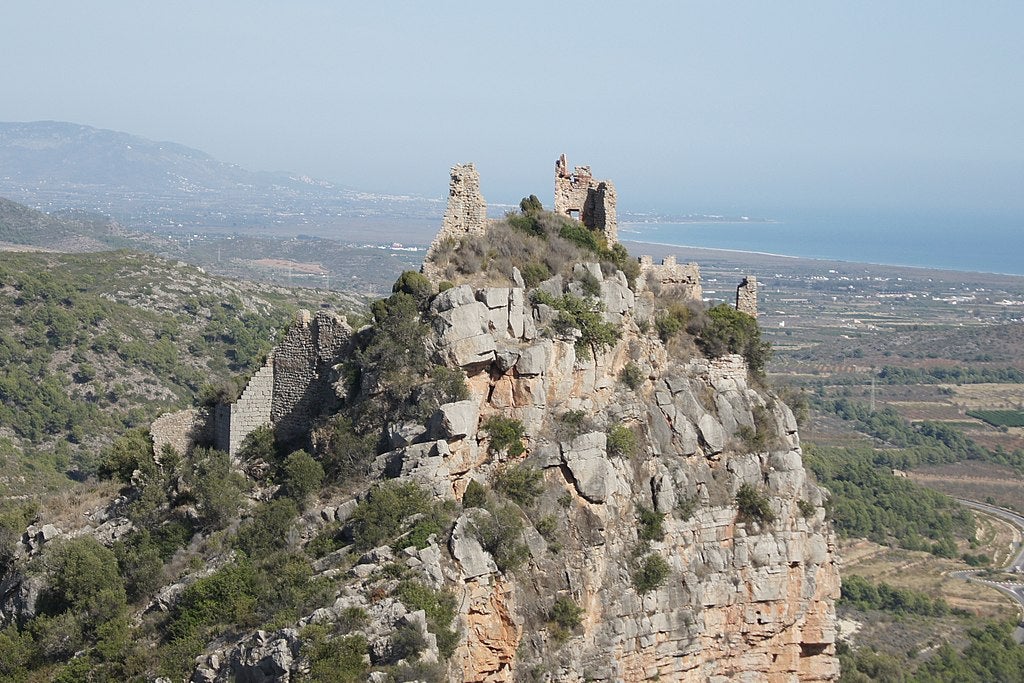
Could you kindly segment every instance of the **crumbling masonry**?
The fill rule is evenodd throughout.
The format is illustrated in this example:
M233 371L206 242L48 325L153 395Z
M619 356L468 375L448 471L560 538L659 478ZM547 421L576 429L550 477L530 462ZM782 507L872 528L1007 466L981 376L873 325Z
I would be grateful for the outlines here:
M609 247L617 243L616 191L611 181L594 180L589 166L578 166L569 174L566 155L562 153L555 165L555 212L572 217L579 220L590 229L602 232Z
M679 264L675 256L671 255L664 258L661 264L654 264L651 256L645 255L638 258L641 271L639 281L641 287L651 290L656 294L684 300L701 301L703 297L699 265L695 263Z
M234 403L217 405L213 412L190 410L163 415L151 425L151 433L157 453L166 444L183 454L197 444L213 442L213 446L234 456L248 434L264 425L271 425L279 442L290 443L303 439L317 417L336 408L338 400L334 385L336 378L335 366L350 350L352 330L342 318L322 310L314 316L303 309L297 315L281 343L272 351L264 365L250 378L242 394Z
M741 282L737 288L736 301L736 309L740 311L756 318L758 316L757 285L757 279L753 276L747 276Z
M427 252L422 271L429 278L436 281L442 279L433 262L437 251L444 245L450 243L458 244L468 236L481 236L486 232L487 222L487 206L480 190L480 181L479 174L473 163L452 166L450 173L450 185L448 202L441 228Z

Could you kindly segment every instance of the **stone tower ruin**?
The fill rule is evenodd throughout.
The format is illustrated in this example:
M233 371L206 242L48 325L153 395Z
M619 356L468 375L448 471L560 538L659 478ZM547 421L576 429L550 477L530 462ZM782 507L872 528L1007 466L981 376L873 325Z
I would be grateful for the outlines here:
M441 228L427 252L422 272L433 280L439 279L439 273L432 272L433 258L442 244L450 240L458 243L468 236L481 236L486 233L487 219L487 206L480 190L480 176L473 163L454 165L450 173L450 185L448 202Z
M757 290L757 279L753 276L747 276L741 282L737 288L736 299L736 309L755 318L758 316Z
M578 166L569 174L566 155L562 153L555 165L555 195L554 204L556 213L569 216L579 220L590 229L599 231L603 233L609 247L617 243L616 191L611 181L594 180L589 166Z

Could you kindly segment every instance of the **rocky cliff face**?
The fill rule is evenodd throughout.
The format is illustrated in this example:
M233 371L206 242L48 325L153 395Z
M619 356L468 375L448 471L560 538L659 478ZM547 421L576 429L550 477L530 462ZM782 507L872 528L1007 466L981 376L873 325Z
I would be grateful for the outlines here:
M781 401L751 380L743 356L703 357L692 344L666 345L650 327L655 295L639 281L632 290L620 270L607 275L598 264L576 264L571 277L554 276L529 293L516 270L508 287L457 285L433 296L422 315L430 327L423 342L434 362L461 371L470 397L442 405L427 422L388 425L393 450L375 457L368 483L387 478L416 485L455 510L453 523L408 548L396 540L359 554L346 546L312 563L314 577L335 581L334 601L275 632L258 631L222 638L198 657L191 681L291 681L311 673L305 627L338 624L355 610L367 618L359 628L373 663L397 661L401 634L416 633L434 675L450 681L826 681L838 678L834 603L839 591L838 559L821 492L805 475L794 415ZM329 524L344 523L368 493L351 487L317 503L282 543L301 548ZM456 616L450 629L396 589L396 571L453 596ZM214 569L208 568L160 590L143 611L170 611L186 585ZM564 314L571 302L590 301L598 319L566 325ZM515 427L511 439L494 428L496 417ZM617 333L602 336L580 328L601 324ZM391 681L383 667L369 680ZM272 497L273 490L257 488L254 497ZM4 613L31 612L12 603ZM28 541L23 552L32 556L39 550Z
M622 338L607 350L582 355L575 339L544 336L553 314L547 305L530 306L521 288L452 288L434 299L435 355L466 370L473 398L442 407L428 448L413 446L399 453L400 477L417 480L443 496L460 498L471 480L490 481L511 459L488 455L488 435L478 427L494 414L522 420L527 446L521 461L543 471L545 491L530 518L555 525L543 535L528 526L529 567L510 574L500 572L472 538L459 532L471 522L471 510L459 520L446 562L445 585L457 592L465 634L453 660L452 680L488 681L540 679L566 681L605 680L830 680L836 677L834 600L839 586L837 558L832 534L824 519L821 491L808 479L802 465L796 423L790 410L767 391L750 386L743 357L673 359L657 337L640 331L634 314L650 304L650 292L637 298L619 273L607 278L593 265L585 267L600 283L606 319L622 324ZM549 622L551 604L566 595L583 608L582 624L566 639ZM659 586L638 586L637 572L652 555L665 559L670 571ZM632 456L609 449L609 433L626 427L638 440ZM754 492L767 507L759 519L736 508L740 487ZM628 364L634 376L632 388L620 379ZM660 533L645 532L653 519L661 521Z

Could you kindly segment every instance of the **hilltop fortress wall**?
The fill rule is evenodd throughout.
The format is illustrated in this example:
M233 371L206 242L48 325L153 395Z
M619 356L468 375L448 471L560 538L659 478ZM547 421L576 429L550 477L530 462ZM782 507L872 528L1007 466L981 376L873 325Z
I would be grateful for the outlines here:
M346 354L352 338L352 330L341 317L322 311L313 316L308 310L300 310L282 341L269 355L267 361L249 380L240 397L234 403L217 405L212 411L191 409L162 415L151 426L151 435L157 454L167 444L182 454L197 444L210 443L234 456L247 435L261 426L272 426L278 439L286 443L303 437L317 417L334 406L338 400L334 387L334 368Z

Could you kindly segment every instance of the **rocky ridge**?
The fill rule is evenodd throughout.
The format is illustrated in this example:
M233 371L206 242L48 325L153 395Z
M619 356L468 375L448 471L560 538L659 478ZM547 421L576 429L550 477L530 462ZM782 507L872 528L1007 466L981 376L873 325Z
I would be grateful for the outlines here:
M357 632L373 669L368 680L389 681L393 666L423 666L418 679L464 681L825 681L837 679L835 600L839 590L839 562L821 491L803 470L797 424L790 409L757 381L742 355L705 356L691 343L665 343L652 326L666 280L689 303L700 289L698 269L645 263L634 281L607 263L581 262L529 289L517 267L503 286L493 286L493 275L449 284L406 278L422 296L414 316L424 324L421 342L431 362L465 382L464 397L440 405L428 418L399 421L383 428L391 449L372 457L366 481L346 482L319 498L280 541L291 548L307 548L331 528L347 528L384 480L423 492L452 516L423 540L401 537L370 547L348 542L311 562L312 580L330 582L332 599L283 627L230 631L206 645L189 677L193 681L298 681L311 677L310 633L364 615L342 632ZM345 405L382 389L370 366L356 385L341 380L372 328L353 331L324 313L301 316L272 355L275 381L286 381L295 404L331 386L331 401L305 401L302 413L315 423L312 405ZM126 533L123 495L81 528L63 531L40 524L29 529L18 551L19 559L33 559L60 535L93 534L105 545ZM174 612L184 591L234 561L231 549L157 591L136 616ZM31 614L37 585L31 580L2 586L4 622ZM451 600L453 618L438 621L438 610L401 592L407 577ZM278 487L243 457L233 464L251 477L250 506L275 498ZM196 431L193 418L161 422L163 429ZM191 452L190 436L166 433L166 442ZM320 344L320 331L338 329L337 343ZM576 305L597 318L565 316ZM323 457L315 431L309 438L315 453Z

